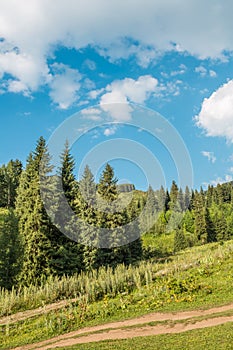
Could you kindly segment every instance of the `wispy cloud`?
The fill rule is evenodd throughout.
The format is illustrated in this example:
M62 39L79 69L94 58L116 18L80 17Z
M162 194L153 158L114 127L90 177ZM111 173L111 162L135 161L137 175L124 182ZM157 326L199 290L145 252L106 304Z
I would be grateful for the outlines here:
M214 163L216 162L216 158L213 152L206 151L202 151L201 154L205 157L207 157L210 162Z
M195 68L195 72L199 74L200 74L200 76L204 78L205 77L209 76L209 77L213 78L217 77L217 73L213 70L210 70L206 68L203 66L199 66Z

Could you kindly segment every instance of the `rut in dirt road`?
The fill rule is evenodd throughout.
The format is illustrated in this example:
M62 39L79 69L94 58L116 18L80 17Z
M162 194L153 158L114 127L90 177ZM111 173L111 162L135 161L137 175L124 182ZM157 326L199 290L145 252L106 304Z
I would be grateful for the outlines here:
M197 310L172 313L156 313L150 314L140 317L134 319L110 323L93 327L88 327L52 338L38 343L18 347L14 350L26 350L39 349L43 350L50 349L57 347L64 347L82 343L97 342L103 340L123 339L132 338L140 336L146 336L169 333L179 333L194 329L199 329L219 325L228 322L233 322L233 316L217 316L217 314L222 312L233 311L233 304L225 305L226 306L217 307L207 310ZM178 323L172 326L167 325L143 326L143 324L147 324L151 322L176 321L187 320L194 317L206 316L210 316L215 315L215 317L187 324L183 323ZM139 326L136 328L125 329L122 327L132 327L134 326ZM84 335L93 332L98 332L103 331L102 333ZM79 336L79 338L74 338Z

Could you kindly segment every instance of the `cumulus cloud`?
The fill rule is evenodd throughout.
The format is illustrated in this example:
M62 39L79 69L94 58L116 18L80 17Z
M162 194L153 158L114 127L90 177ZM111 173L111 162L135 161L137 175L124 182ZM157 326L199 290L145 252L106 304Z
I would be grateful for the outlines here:
M114 81L105 88L105 93L101 96L100 100L100 104L103 110L110 113L113 118L119 120L128 120L131 118L131 114L132 108L126 103L131 102L142 104L150 97L152 93L156 91L158 84L158 80L150 75L144 75L146 76L141 76L136 80L130 78L126 78L122 80L118 80Z
M216 162L216 158L213 152L206 151L202 151L201 154L205 157L207 157L210 162L214 163Z
M201 110L199 114L195 117L196 125L204 130L207 136L214 136L225 137L229 143L233 143L233 80L231 80L223 85L208 98L205 98L202 104Z
M0 76L2 76L6 73L10 75L15 78L16 82L14 85L18 87L16 92L20 91L19 87L21 86L21 91L23 92L27 90L35 91L39 86L41 84L47 82L49 76L48 72L48 68L46 64L37 57L33 57L27 54L20 54L14 50L9 52L0 52ZM12 87L12 84L9 85Z
M233 2L229 0L223 2L194 0L187 1L183 0L172 1L150 0L141 1L95 0L56 0L56 7L51 0L1 0L0 5L0 37L4 39L0 45L0 75L8 74L32 91L36 90L41 84L45 84L49 70L47 62L58 46L62 46L78 50L91 45L112 61L132 56L136 57L138 64L145 67L166 51L174 50L179 51L186 51L201 58L222 58L225 51L231 51L233 47L233 24L232 20ZM89 63L89 68L94 69L94 65ZM21 88L18 83L17 91Z
M79 96L78 97L78 92L81 86L80 84L81 76L77 70L73 69L66 65L62 64L55 63L52 67L54 71L54 73L49 84L51 89L50 92L50 96L53 102L58 105L62 109L66 109L78 100Z

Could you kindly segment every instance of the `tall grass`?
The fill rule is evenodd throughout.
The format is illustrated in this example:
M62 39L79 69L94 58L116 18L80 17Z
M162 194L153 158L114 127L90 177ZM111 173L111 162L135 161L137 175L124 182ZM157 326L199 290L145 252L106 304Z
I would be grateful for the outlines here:
M70 277L65 277L60 278L52 277L48 279L44 285L40 286L31 285L28 287L22 287L17 290L13 288L10 292L4 289L0 290L0 316L9 315L15 312L40 307L58 301L68 299L77 299L77 301L84 298L88 302L92 302L100 300L107 295L115 296L119 293L128 292L145 285L149 285L154 281L161 276L186 270L193 266L197 266L202 264L211 265L228 257L232 257L233 249L233 241L229 241L222 245L216 243L190 249L171 257L171 259L164 262L142 262L137 266L129 266L119 265L114 270L111 268L102 268L97 271L95 270Z

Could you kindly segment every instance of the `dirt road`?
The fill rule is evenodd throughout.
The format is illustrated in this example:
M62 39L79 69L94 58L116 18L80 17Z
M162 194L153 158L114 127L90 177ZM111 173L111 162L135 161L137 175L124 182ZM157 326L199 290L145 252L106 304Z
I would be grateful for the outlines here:
M229 316L222 316L217 314L219 313L233 311L233 304L223 306L204 310L197 310L173 313L154 313L128 320L110 323L93 327L88 327L43 341L38 343L28 345L15 348L15 350L28 350L37 349L44 350L62 347L68 347L77 344L95 342L106 340L121 339L125 339L144 336L148 336L162 334L179 333L195 329L205 328L215 326L229 322L233 322L233 315ZM181 321L183 320L187 320L185 323L176 323L172 325L166 324L160 324L152 326L147 324L151 322L176 321ZM189 323L188 319L191 319L203 316L206 318L203 320L198 320Z

